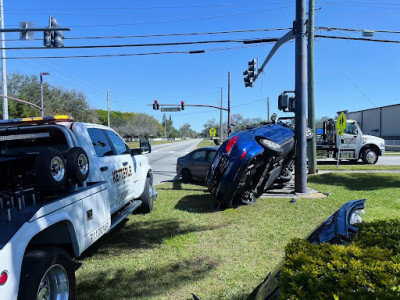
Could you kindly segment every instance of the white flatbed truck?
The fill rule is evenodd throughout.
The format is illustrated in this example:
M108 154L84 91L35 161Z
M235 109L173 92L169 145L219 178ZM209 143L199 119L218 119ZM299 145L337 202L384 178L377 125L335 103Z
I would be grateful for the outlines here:
M340 159L347 159L355 162L361 159L364 164L375 164L378 160L378 156L385 156L385 143L384 139L377 137L363 134L358 124L355 120L347 120L347 124L342 136L338 135L335 126L334 120L323 121L322 128L317 129L316 141L317 145L317 150L321 151L325 151L331 154L334 158L338 159L340 154Z

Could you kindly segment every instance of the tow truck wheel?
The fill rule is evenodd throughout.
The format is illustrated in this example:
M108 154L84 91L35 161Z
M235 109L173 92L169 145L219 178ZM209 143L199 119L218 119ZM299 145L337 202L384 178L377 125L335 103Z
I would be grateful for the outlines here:
M377 162L378 158L378 156L376 152L372 149L365 149L362 155L362 160L364 164L375 164Z
M147 177L146 180L144 190L141 196L140 197L141 202L142 200L142 205L138 208L138 212L143 214L150 213L153 209L153 196L152 198L153 188L149 177Z
M67 170L68 174L73 181L79 183L77 184L82 184L87 178L89 174L89 160L87 155L85 151L80 147L74 147L69 150L67 154Z
M61 153L57 149L49 148L45 150L40 152L37 157L35 163L36 181L38 185L42 190L52 192L56 192L65 187L67 175L64 158Z
M73 265L70 257L64 249L58 248L46 248L41 250L34 250L27 253L24 257L21 272L21 278L20 282L19 295L18 299L25 300L29 300L33 299L38 300L46 299L51 300L55 299L66 300L70 300L75 299L75 285L76 283Z

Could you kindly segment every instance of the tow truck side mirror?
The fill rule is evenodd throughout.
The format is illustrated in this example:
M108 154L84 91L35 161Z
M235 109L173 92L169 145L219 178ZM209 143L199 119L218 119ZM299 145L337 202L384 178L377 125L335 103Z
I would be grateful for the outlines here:
M140 148L142 153L147 154L147 153L151 153L151 146L149 140L145 139L140 139Z

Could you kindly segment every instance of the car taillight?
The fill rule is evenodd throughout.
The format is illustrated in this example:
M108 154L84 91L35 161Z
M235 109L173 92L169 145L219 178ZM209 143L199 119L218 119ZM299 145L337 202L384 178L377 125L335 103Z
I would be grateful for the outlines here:
M243 159L245 157L247 152L246 149L243 149L243 152L240 158L241 159Z
M3 271L0 275L0 286L4 285L7 282L8 278L8 273L5 271Z
M226 146L226 151L228 154L228 156L231 152L233 147L236 143L238 139L238 136L234 136L236 137L231 138L228 142Z

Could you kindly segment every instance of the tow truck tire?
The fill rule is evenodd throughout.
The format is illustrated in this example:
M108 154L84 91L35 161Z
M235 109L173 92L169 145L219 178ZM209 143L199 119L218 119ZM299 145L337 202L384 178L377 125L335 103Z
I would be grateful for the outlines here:
M378 156L376 152L372 149L367 149L363 151L362 156L362 160L364 164L375 164L377 162L378 158Z
M67 176L67 172L64 159L61 153L57 150L53 148L48 148L38 154L35 164L36 181L40 189L50 192L56 192L65 187Z
M66 161L68 175L73 181L79 183L77 184L82 184L87 178L89 174L89 160L87 155L85 151L80 147L74 147L69 150L67 154L67 163Z
M150 213L153 209L153 203L152 192L153 188L149 177L147 177L146 180L144 190L142 194L139 199L142 201L142 205L139 207L137 211L140 213L145 214Z
M18 299L22 300L51 299L66 299L71 300L75 299L76 282L73 263L68 253L63 248L45 248L40 250L33 250L25 254L21 271L21 276Z

